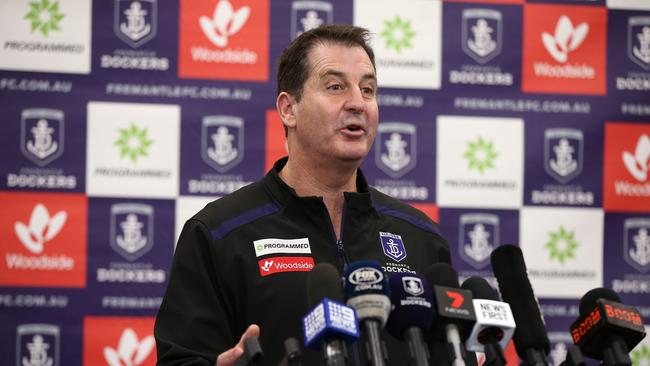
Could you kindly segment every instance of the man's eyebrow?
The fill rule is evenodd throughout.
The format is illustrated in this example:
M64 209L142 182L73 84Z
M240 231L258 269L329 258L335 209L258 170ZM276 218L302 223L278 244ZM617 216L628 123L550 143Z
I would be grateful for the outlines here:
M332 76L344 78L346 75L345 73L337 70L334 70L330 69L321 74L321 78L326 78L324 77ZM361 79L364 81L371 80L376 81L377 79L375 73L368 73L363 75Z

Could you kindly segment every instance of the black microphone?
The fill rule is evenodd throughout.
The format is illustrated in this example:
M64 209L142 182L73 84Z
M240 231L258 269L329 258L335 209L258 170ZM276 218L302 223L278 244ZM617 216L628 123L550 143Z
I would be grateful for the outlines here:
M620 303L620 299L617 293L607 288L596 288L587 292L582 298L580 304L580 317L570 326L573 341L581 350L584 355L602 361L604 366L615 366L632 365L628 352L638 344L645 336L645 332L641 315L635 307Z
M491 263L503 300L509 303L517 326L513 338L517 353L527 366L547 366L546 358L550 349L550 343L545 328L544 320L540 311L538 302L528 278L525 262L520 247L513 245L502 245L494 249L491 255Z
M388 356L385 345L381 337L381 331L386 323L391 310L390 291L386 277L382 270L379 262L370 260L355 262L349 265L344 274L345 285L344 290L347 305L355 309L361 327L362 341L362 365L385 366L388 362Z
M430 285L424 278L416 274L406 273L396 273L389 278L389 283L393 308L385 328L391 335L400 340L405 340L409 349L410 357L409 366L428 366L430 357L423 335L430 332L433 319L433 297Z
M435 263L427 268L424 275L433 287L435 306L433 332L434 339L445 339L449 347L451 366L466 366L467 354L463 344L476 320L472 303L472 295L470 291L459 289L457 272L448 263Z
M470 277L463 283L461 287L471 291L473 295L473 303L476 316L476 322L469 337L465 344L468 350L485 353L486 360L484 365L491 366L504 366L506 361L503 351L506 347L512 336L516 327L513 315L509 304L499 301L498 296L486 280L480 277Z
M348 359L347 344L355 341L359 336L358 322L354 309L342 303L343 297L341 282L341 278L335 267L328 263L318 263L307 276L307 294L308 306L313 309L303 317L304 346L314 349L321 349L323 365L332 366L345 366Z
M290 337L285 340L284 345L285 351L285 355L281 361L278 366L302 366L302 355L299 341L295 337Z

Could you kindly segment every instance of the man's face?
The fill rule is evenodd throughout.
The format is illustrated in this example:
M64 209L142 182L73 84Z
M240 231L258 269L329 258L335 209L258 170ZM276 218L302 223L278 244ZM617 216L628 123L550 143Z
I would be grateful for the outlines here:
M308 54L308 69L309 75L303 87L302 99L294 105L295 120L296 124L290 153L294 156L299 155L317 165L335 160L361 163L362 159L368 154L375 137L378 120L378 109L376 99L377 84L374 67L365 51L360 47L350 47L334 43L319 43Z

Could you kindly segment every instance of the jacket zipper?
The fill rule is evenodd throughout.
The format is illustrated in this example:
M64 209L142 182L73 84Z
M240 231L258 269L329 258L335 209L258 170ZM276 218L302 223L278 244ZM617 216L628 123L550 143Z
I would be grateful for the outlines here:
M349 264L344 248L343 235L343 228L346 216L347 203L344 203L343 212L341 223L341 239L337 239L329 213L326 206L323 203L323 210L326 216L329 223L330 233L336 247L337 252L339 259L341 272L341 276Z

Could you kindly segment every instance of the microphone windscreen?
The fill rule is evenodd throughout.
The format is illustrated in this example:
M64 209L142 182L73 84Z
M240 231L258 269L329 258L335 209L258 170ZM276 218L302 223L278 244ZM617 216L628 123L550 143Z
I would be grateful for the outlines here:
M488 283L486 280L480 277L470 277L463 282L461 288L466 289L471 291L474 299L483 299L496 301L500 301L497 295L492 287Z
M491 257L491 263L499 288L502 297L505 302L509 303L517 326L514 336L515 347L518 354L522 359L527 359L526 350L531 348L543 350L548 355L550 344L538 303L528 278L525 262L520 247L513 245L502 245L493 250Z
M432 286L436 285L450 287L455 288L459 288L458 278L457 273L450 264L438 262L431 265L425 270L425 277Z
M428 333L432 325L434 315L433 304L433 296L431 288L426 279L416 274L406 273L396 273L389 278L389 283L393 308L387 323L386 328L389 333L397 339L404 340L405 330L410 327L417 327L421 329L424 334Z
M312 308L319 304L325 297L335 301L344 302L342 287L342 280L337 269L332 265L328 263L319 263L310 271L307 277L307 295L308 307Z
M579 311L581 316L586 316L590 312L596 307L596 300L600 299L604 299L616 302L621 302L619 295L614 291L610 289L606 288L595 288L584 294L581 299L579 307Z
M379 262L372 260L364 260L351 263L346 269L344 273L344 294L346 299L355 296L366 294L377 294L389 296L389 292L388 283L385 275Z

